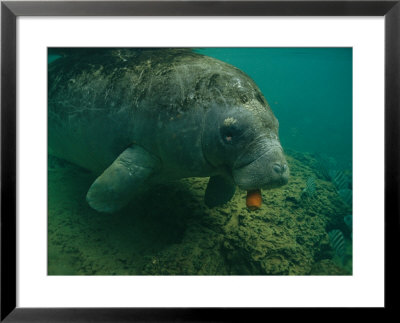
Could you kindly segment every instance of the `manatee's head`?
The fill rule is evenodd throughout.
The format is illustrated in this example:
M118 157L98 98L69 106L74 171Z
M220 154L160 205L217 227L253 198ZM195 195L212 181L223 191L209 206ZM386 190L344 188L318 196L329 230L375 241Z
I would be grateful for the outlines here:
M206 159L213 167L224 170L233 177L233 181L243 190L264 189L269 189L281 186L288 182L289 174L289 168L278 137L278 121L260 91L252 81L244 82L238 89L233 79L233 85L229 86L229 83L225 82L225 87L229 98L214 104L207 109L205 120L202 140L203 148L203 153Z

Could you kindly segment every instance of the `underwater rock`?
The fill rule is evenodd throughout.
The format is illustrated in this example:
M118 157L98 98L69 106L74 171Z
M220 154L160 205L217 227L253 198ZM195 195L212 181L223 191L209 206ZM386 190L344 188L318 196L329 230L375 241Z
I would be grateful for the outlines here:
M352 274L346 270L342 267L338 266L335 262L330 259L323 259L323 260L316 262L313 266L310 274L313 275L347 275Z
M60 167L49 174L49 248L52 256L49 260L49 274L104 275L116 274L121 275L290 275L333 274L337 272L337 265L325 258L333 253L323 251L330 247L325 228L336 225L336 220L343 224L343 215L349 212L342 202L331 182L315 178L319 190L310 203L304 204L300 199L305 183L319 171L313 166L315 159L309 154L290 151L286 157L292 171L292 177L288 185L271 191L262 191L263 204L257 212L250 212L245 206L246 190L237 190L231 200L222 206L211 209L205 206L203 198L208 182L208 178L190 178L168 183L155 187L140 198L135 199L125 210L118 212L111 217L106 215L98 216L97 212L88 207L79 197L85 195L85 185L93 179L92 175L79 170ZM76 257L71 257L70 250L74 250ZM156 195L158 203L153 203Z
M321 246L326 244L326 233L325 229L329 222L337 213L344 212L333 185L329 182L320 182L321 191L313 202L305 205L293 197L302 193L305 179L312 178L314 170L288 154L287 158L291 167L292 175L290 185L274 191L269 194L263 194L264 206L254 215L249 213L241 215L239 225L235 232L232 228L224 235L227 243L223 244L223 250L228 263L231 267L231 274L238 274L249 270L248 264L252 262L253 274L294 275L310 274L314 262ZM240 256L243 260L238 263ZM239 263L245 264L240 268Z

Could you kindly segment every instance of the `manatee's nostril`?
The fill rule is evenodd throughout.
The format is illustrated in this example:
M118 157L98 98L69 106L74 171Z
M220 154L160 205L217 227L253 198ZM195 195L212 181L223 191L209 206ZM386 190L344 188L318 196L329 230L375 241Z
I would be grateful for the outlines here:
M284 164L283 167L283 172L286 172L288 168L287 164Z
M282 173L284 169L283 168L280 164L275 164L273 165L273 169L276 173L280 174Z

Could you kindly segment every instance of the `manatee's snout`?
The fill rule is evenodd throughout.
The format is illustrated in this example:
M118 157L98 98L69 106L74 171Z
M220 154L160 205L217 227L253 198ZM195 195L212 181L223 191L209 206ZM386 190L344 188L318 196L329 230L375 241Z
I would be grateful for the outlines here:
M279 175L283 175L287 169L287 164L277 163L276 162L273 166L273 171Z
M289 175L289 168L285 157L282 149L279 145L269 150L258 159L255 164L253 171L257 172L261 179L260 188L266 188L264 189L275 188L284 185L288 183ZM257 170L256 167L263 167L266 169L259 171Z
M235 183L242 189L246 190L259 189L269 189L279 187L288 183L289 175L289 167L283 153L282 148L279 146L267 150L251 162L241 167L239 167L233 170L233 175Z
M284 161L277 162L273 163L272 168L272 183L274 183L275 182L277 186L279 186L287 184L289 177L289 169L285 159Z

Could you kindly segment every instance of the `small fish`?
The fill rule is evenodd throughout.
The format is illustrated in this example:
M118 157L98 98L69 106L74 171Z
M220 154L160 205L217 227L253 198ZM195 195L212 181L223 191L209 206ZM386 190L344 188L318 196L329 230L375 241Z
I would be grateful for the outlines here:
M306 196L305 195L310 197L314 195L316 190L315 178L311 176L311 177L308 178L306 182L306 186L303 190L302 192L302 196Z
M349 187L350 182L348 178L343 172L344 171L337 170L333 170L329 172L332 179L332 181L335 186L337 190L346 189L350 188Z
M346 189L342 189L338 190L338 193L344 203L349 206L352 206L352 190L347 188Z
M335 250L336 254L342 259L345 253L345 241L344 236L341 230L337 229L335 229L328 232L331 247Z
M344 222L351 231L352 229L352 214L344 216ZM351 233L351 240L352 238L352 231Z
M344 216L344 222L350 230L351 228L352 230L352 214Z
M336 163L334 159L324 154L317 154L316 157L317 162L316 167L320 174L327 180L331 181L332 179L330 173L332 169L336 168Z

